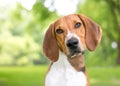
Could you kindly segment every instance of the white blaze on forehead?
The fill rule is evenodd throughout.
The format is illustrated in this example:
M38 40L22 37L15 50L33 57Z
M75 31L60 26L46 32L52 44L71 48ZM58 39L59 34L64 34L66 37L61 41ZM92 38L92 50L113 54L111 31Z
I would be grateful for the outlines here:
M69 31L68 32L66 38L66 40L68 40L72 38L73 36L73 38L77 38L79 41L80 39L76 34Z

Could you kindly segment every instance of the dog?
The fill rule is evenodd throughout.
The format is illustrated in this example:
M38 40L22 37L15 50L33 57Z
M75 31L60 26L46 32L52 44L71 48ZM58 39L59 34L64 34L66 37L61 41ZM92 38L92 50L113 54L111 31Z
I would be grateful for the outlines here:
M51 64L47 73L45 80L45 86L90 86L90 85L87 73L85 66L84 55L86 48L90 51L94 51L100 42L102 34L102 31L99 25L89 18L82 14L72 14L65 16L57 20L49 26L48 30L46 32L43 42L43 52L46 57L51 61Z

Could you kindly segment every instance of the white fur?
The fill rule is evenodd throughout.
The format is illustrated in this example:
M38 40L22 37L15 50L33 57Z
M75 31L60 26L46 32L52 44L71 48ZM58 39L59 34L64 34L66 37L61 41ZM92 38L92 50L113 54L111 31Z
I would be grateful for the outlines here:
M49 71L46 77L45 84L45 86L86 86L87 81L86 78L86 77L82 71L79 71L79 72L74 69L68 61L66 56L62 53L60 51L59 56L59 58L57 62L54 62Z

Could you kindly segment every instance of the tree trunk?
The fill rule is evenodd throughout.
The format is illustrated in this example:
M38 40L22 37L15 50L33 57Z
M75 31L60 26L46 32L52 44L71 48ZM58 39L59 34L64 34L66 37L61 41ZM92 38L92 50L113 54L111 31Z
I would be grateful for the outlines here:
M118 34L118 39L117 46L118 44L117 50L118 48L118 54L117 61L116 61L119 66L120 64L120 25L118 25L118 32L119 36Z

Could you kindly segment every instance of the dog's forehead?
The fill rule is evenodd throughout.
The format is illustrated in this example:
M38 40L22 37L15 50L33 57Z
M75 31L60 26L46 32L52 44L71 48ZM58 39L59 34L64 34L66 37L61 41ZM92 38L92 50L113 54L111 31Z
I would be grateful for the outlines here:
M72 15L68 15L63 17L59 19L55 22L55 27L58 28L63 27L63 28L68 26L69 25L70 25L77 22L82 22L78 16L74 14L70 14Z

